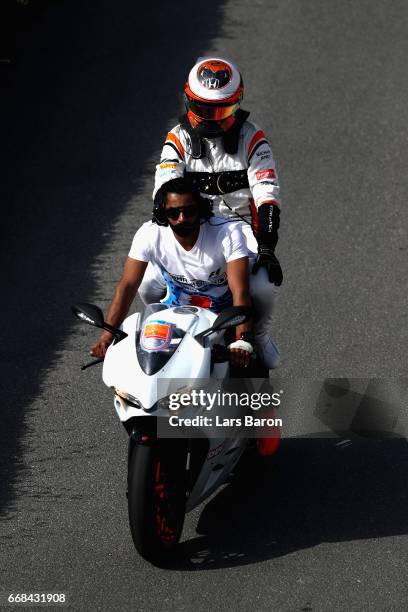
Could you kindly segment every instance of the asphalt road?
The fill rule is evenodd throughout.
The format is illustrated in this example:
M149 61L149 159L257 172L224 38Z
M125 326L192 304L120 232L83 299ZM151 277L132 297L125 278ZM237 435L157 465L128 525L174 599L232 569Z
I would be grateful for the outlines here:
M262 472L232 483L186 518L181 561L173 570L158 569L144 563L134 551L128 529L125 498L126 436L114 413L111 394L103 387L97 367L81 374L79 367L95 334L72 320L68 306L79 299L107 306L135 229L149 217L153 170L163 137L181 110L180 90L194 58L209 52L230 56L241 68L245 81L245 106L270 137L282 185L283 212L278 253L286 274L273 330L285 358L278 374L284 379L385 378L403 410L406 406L408 237L407 100L408 7L404 1L232 0L195 6L184 1L143 7L127 0L119 4L103 0L97 4L59 1L37 22L1 99L3 140L1 193L2 305L1 379L0 592L66 592L74 610L303 610L401 610L407 606L407 484L408 450L405 439L306 439L294 437L305 409L298 393L291 406L292 429L279 454Z

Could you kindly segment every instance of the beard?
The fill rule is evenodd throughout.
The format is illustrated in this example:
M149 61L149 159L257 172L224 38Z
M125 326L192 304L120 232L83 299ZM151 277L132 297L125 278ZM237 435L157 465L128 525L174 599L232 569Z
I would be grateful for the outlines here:
M200 223L199 217L196 221L191 224L190 224L183 222L176 225L172 225L171 227L174 233L175 233L181 237L186 237L190 235L199 227Z

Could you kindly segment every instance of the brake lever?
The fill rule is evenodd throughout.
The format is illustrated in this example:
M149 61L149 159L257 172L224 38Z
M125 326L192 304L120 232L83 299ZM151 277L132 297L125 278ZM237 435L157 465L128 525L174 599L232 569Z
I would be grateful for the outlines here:
M86 364L83 364L81 367L81 371L82 371L92 366L102 362L104 361L104 358L98 358Z

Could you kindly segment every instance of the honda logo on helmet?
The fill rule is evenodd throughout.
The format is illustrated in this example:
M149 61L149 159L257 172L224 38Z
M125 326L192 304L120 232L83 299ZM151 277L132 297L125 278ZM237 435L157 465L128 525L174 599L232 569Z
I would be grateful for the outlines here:
M209 89L214 88L214 89L219 88L220 84L220 83L219 79L213 78L208 78L203 81L203 85Z
M201 64L198 70L198 79L205 88L212 89L218 89L223 87L230 82L232 75L231 69L225 62L217 61L209 61Z

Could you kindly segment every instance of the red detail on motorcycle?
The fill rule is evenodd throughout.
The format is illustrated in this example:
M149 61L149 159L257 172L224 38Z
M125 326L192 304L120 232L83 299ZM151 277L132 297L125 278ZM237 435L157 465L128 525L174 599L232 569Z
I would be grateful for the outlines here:
M268 456L276 453L280 446L281 440L281 431L279 427L274 425L264 427L260 430L256 440L258 453L263 456ZM268 414L262 415L274 419L276 418L276 412L273 408L272 410L268 411Z
M200 307L205 308L210 308L212 304L212 299L207 296L195 295L190 297L189 304Z
M165 544L171 545L177 538L177 530L169 525L169 510L171 512L166 485L165 476L162 471L160 460L157 460L155 471L155 487L156 509L156 517L155 515L157 532L162 542Z
M262 456L269 456L277 452L281 442L281 440L279 437L273 438L260 438L256 440L257 447L258 453Z

